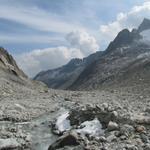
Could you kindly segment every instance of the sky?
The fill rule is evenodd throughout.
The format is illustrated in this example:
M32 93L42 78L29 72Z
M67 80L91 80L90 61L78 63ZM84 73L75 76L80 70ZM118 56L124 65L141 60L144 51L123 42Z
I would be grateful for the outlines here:
M105 50L109 43L109 42L113 40L119 31L120 31L124 28L132 29L133 28L137 28L144 18L150 18L150 0L0 0L0 46L5 48L13 55L17 62L19 66L29 77L33 77L39 72L43 70L53 69L57 67L61 66L65 64L73 58L82 58L87 56L97 51Z

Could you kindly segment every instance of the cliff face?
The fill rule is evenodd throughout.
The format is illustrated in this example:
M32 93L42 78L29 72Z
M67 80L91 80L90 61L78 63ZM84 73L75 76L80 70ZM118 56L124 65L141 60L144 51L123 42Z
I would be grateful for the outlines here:
M19 77L22 77L27 78L27 77L23 71L17 66L16 62L13 58L7 51L8 50L3 49L5 48L0 47L0 68L4 70L2 71L8 72Z

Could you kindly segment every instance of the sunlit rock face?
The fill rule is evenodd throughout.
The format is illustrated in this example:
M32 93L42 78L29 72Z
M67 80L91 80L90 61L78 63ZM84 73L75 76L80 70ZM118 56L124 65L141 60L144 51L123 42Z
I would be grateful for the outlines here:
M18 66L16 63L16 62L13 58L7 51L8 50L3 49L5 48L0 47L0 67L4 70L13 74L17 76L23 77L27 78L27 77L24 73Z

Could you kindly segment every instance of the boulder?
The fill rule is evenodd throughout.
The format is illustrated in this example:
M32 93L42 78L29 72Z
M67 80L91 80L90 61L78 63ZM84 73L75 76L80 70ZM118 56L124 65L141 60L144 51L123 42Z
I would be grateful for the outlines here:
M78 134L75 132L69 132L71 133L67 133L59 138L58 139L58 140L51 145L49 146L48 150L54 150L65 147L66 146L76 146L80 145L79 138Z
M108 128L109 131L117 130L119 126L117 126L119 125L115 122L110 121L107 128Z

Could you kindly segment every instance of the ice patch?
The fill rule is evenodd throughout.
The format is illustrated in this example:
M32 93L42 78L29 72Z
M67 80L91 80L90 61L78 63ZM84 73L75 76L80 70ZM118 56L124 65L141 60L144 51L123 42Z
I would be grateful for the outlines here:
M83 122L80 126L81 129L78 129L76 130L77 132L85 135L86 134L96 137L97 137L104 134L104 129L103 131L102 126L100 122L96 117L95 119L91 121L87 121Z
M69 113L70 112L65 112L65 113L58 117L56 123L56 128L61 132L63 132L71 129L70 120L68 119Z

